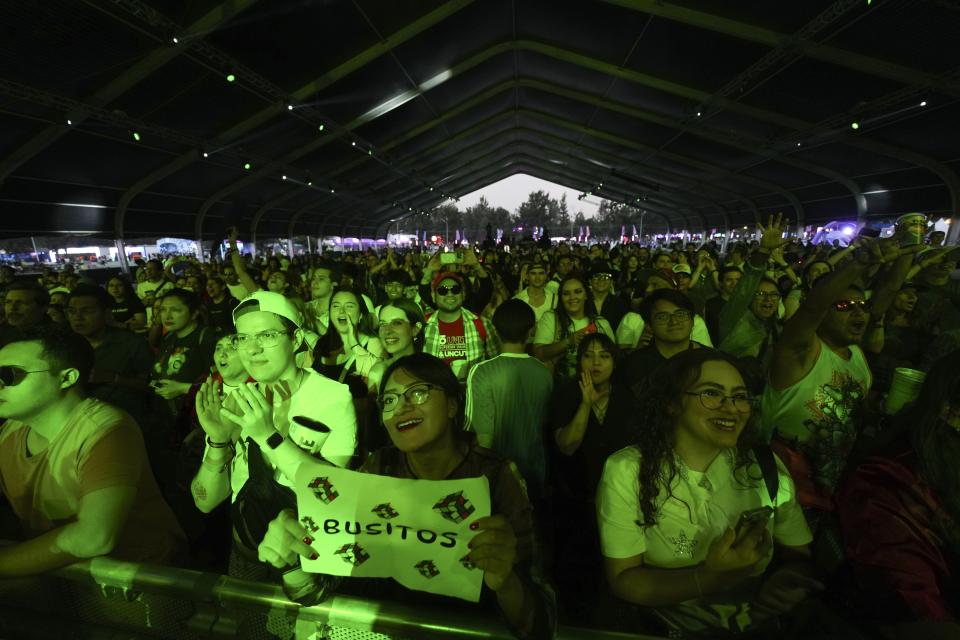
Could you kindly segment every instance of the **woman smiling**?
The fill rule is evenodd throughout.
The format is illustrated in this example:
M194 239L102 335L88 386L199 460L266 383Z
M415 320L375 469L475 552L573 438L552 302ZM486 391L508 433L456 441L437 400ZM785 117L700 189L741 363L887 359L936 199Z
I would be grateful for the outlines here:
M597 314L588 282L585 277L577 274L569 274L562 279L559 284L560 303L555 310L545 312L538 322L534 339L533 354L547 365L553 367L554 375L560 381L577 379L577 350L581 341L585 335L600 332L614 340L614 332L609 323Z
M821 584L811 578L807 545L812 537L797 501L789 474L767 449L753 449L756 416L737 360L707 348L680 353L666 362L650 382L636 408L638 444L621 450L607 460L598 492L597 511L606 575L613 594L628 602L654 608L671 628L695 632L716 630L741 631L789 611ZM776 571L763 575L775 553L781 561Z
M485 573L480 606L500 613L509 627L521 638L549 638L554 628L555 610L550 590L539 580L534 560L536 544L532 512L522 483L512 463L472 443L462 430L464 405L459 383L451 369L440 360L427 354L404 356L392 364L385 373L378 398L383 424L393 445L376 451L362 466L361 471L400 478L448 480L485 476L490 484L492 515L478 520L472 526L477 532L470 542L469 559ZM308 558L315 553L305 541L310 535L299 524L293 510L285 510L270 526L259 550L260 559L282 569L296 563L298 554ZM393 581L348 579L347 585L350 589L393 598L413 605L458 606L448 599L408 590Z

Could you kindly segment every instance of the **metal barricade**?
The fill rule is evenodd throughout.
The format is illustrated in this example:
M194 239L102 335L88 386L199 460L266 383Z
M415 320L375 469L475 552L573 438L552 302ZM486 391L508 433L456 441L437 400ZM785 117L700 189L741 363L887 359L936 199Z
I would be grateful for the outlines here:
M513 637L500 620L435 609L424 609L339 595L307 608L287 599L279 585L242 581L225 576L184 569L121 562L107 558L92 559L37 578L0 581L0 638L157 638L173 640L198 640L208 638L234 638L242 640L387 640L474 639L507 640ZM648 637L574 628L562 628L556 637L565 640L609 640Z

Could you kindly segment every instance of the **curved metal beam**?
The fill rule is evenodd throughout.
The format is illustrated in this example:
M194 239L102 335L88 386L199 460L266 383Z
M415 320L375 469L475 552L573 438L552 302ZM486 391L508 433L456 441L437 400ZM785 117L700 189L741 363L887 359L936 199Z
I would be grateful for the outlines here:
M960 82L945 79L926 72L837 47L795 38L793 34L783 33L757 25L738 21L721 16L692 9L660 0L603 0L604 2L710 31L772 47L789 47L801 55L861 73L908 85L932 86L954 96L960 96Z
M104 106L134 87L151 74L189 49L188 43L176 48L164 43L127 68L118 76L92 94L83 99L84 103L95 106ZM69 132L71 128L58 123L47 127L16 149L6 155L0 163L0 184L4 181L10 174ZM254 5L259 0L225 0L185 28L183 38L200 38L215 30L218 26ZM82 109L64 115L76 126L86 120L86 113ZM122 221L114 224L122 227Z
M713 191L745 204L754 215L755 220L759 222L759 211L755 203L740 193L698 181L690 176L654 165L618 156L597 148L530 128L519 126L509 131L521 134L528 132L543 140L548 140L560 145L571 145L588 152L592 155L622 166L641 167L644 174L654 174L667 177L658 180L686 182L692 184L699 191ZM428 156L435 157L437 152L446 147L455 139L462 140L480 132L488 133L491 126L500 121L516 121L515 111L505 111L480 122L450 139L444 140L394 164L402 167L407 166L416 157ZM440 156L434 164L416 169L420 173L429 173L435 170L436 166L449 162L449 157ZM383 188L397 180L392 178L385 182L380 182L372 188ZM471 145L471 151L477 151L478 145ZM368 183L360 188L368 188Z
M124 192L119 199L114 216L114 232L116 239L122 240L125 236L124 226L126 213L132 200L153 184L175 173L194 161L199 155L198 149L181 155L177 160L166 164L142 178Z
M258 228L262 219L269 211L303 193L306 188L310 188L302 185L297 186L286 193L276 197L260 206L255 212L251 220L250 231L251 242L256 243L258 235Z
M300 102L310 99L318 92L354 72L471 4L475 0L450 0L368 48L293 91L291 95L294 100ZM273 103L234 125L217 136L217 144L226 145L278 115L285 112L285 104ZM223 6L244 6L256 0L228 0ZM170 163L171 168L175 163L182 168L187 165L182 165L188 155L187 153ZM147 183L141 190L148 188L153 183ZM147 180L145 176L138 184Z

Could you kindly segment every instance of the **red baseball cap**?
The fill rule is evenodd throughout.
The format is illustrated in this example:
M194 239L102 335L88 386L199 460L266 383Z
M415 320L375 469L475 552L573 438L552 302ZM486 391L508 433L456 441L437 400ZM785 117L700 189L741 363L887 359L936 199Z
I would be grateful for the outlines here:
M455 280L461 284L461 286L465 286L465 281L463 277L460 273L452 271L448 271L444 272L441 272L436 275L432 281L430 290L435 291L441 282L446 279L451 279Z

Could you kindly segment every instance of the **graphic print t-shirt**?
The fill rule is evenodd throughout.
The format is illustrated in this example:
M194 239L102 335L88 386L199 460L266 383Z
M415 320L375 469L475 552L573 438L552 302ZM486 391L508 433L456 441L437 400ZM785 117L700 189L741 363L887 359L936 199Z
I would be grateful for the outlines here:
M467 359L467 349L464 328L464 323L462 315L454 322L448 323L438 319L438 329L440 340L440 344L437 356L447 364L453 366L454 361Z

